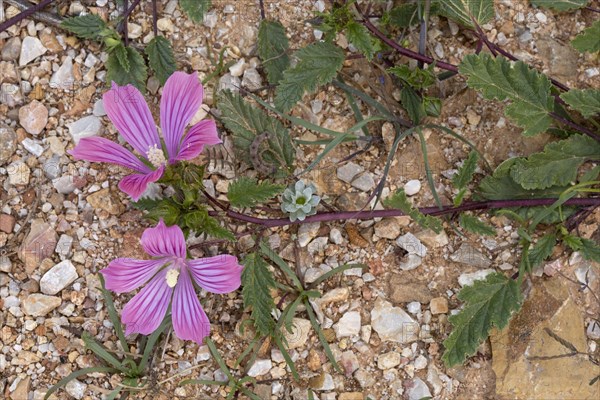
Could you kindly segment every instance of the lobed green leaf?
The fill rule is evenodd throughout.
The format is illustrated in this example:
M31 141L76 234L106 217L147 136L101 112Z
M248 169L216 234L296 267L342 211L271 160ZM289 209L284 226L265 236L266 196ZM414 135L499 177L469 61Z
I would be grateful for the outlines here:
M289 67L290 59L287 53L289 49L289 43L283 26L279 21L266 19L260 22L257 46L258 53L263 63L269 83L273 85L277 84L283 77L283 72Z
M600 19L591 25L578 35L575 38L571 43L574 48L580 52L588 52L592 53L600 51Z
M468 214L462 213L459 218L459 223L462 228L471 232L477 234L492 236L496 235L496 230L491 226L485 223L478 218Z
M251 207L259 203L266 201L280 193L286 186L273 184L266 182L258 183L254 178L240 177L229 185L227 196L232 206L239 207Z
M423 214L417 209L412 206L405 193L404 190L400 189L391 196L384 200L383 203L385 207L399 209L409 216L424 228L429 228L439 234L443 229L441 220L432 216Z
M85 39L101 39L103 31L108 28L106 24L99 16L92 14L87 14L85 15L68 18L62 21L60 26L79 37Z
M350 21L346 26L345 31L348 41L354 45L369 61L372 60L373 56L375 52L375 48L373 44L373 39L367 28L363 25L355 21Z
M195 22L198 23L202 22L205 14L211 7L211 0L179 0L179 3L184 12Z
M530 268L535 268L538 266L552 254L554 246L556 245L556 234L548 234L540 238L536 244L530 249L528 253L529 261Z
M474 173L477 167L478 155L476 151L471 151L456 175L453 176L452 181L455 188L460 189L464 188L470 183L473 178Z
M586 6L589 0L531 0L531 3L536 6L543 8L550 8L559 11L564 11L582 8Z
M164 85L166 81L177 69L177 65L171 43L164 36L157 36L150 41L145 50L148 57L150 67L152 68L161 84Z
M263 258L257 253L251 253L245 257L243 262L244 268L242 274L242 292L244 307L252 307L251 314L256 330L263 335L271 335L275 328L276 323L271 314L275 306L270 290L275 287L275 281L272 274Z
M569 91L561 94L560 96L567 104L587 118L592 117L600 113L600 90L596 89L586 89L582 90L576 89L572 89ZM600 44L600 32L599 30L597 39Z
M147 78L147 68L143 58L138 51L131 47L124 47L122 44L116 47L119 49L122 45L125 50L117 50L110 52L106 65L107 71L106 82L114 82L121 86L132 84L141 91L145 91L145 86Z

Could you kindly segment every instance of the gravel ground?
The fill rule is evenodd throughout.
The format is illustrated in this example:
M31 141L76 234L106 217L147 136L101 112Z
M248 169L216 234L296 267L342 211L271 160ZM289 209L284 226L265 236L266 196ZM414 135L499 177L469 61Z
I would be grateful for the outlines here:
M519 260L517 227L504 217L485 217L496 229L495 237L459 236L449 223L439 236L418 226L405 217L372 221L316 224L272 230L268 241L308 284L329 269L347 263L365 263L369 270L352 269L318 286L324 296L313 304L333 352L344 373L334 371L303 311L298 314L295 333L288 338L301 380L295 383L278 348L265 341L254 364L238 367L261 382L253 388L261 399L306 399L309 386L321 400L384 399L434 399L599 398L599 385L586 385L599 368L580 356L558 358L533 367L524 354L556 354L543 330L547 325L583 352L599 358L600 326L593 321L600 313L597 297L600 292L599 267L560 247L532 279L523 315L507 331L495 333L464 366L448 369L441 363L442 343L450 331L448 316L461 307L456 295L461 287L496 270L516 273ZM96 42L83 42L57 29L29 19L0 34L0 180L3 190L0 199L0 343L0 396L15 400L42 399L48 387L77 369L98 365L98 360L85 350L80 335L85 330L110 349L120 350L99 289L98 272L116 257L144 257L139 243L142 215L116 187L125 170L114 166L76 162L66 153L80 138L96 135L118 137L102 108L107 55ZM160 1L159 31L173 42L180 70L197 71L201 79L213 71L208 54L227 45L226 60L237 61L227 74L207 85L205 102L212 107L214 90L227 87L260 88L265 81L255 47L260 14L254 1L215 1L203 24L193 24L180 11L177 0ZM526 0L497 0L495 21L482 26L490 39L572 88L600 87L599 55L581 55L569 47L569 41L598 17L589 12L556 13L532 8ZM484 100L458 77L436 87L444 100L443 114L432 122L445 124L475 143L494 167L508 157L540 150L550 136L525 137L504 117L498 103ZM381 175L393 133L388 125L373 125L372 133L383 141L347 163L339 161L358 149L356 144L345 144L334 150L310 176L328 204L341 209L361 209ZM221 380L225 378L205 347L170 336L160 342L152 364L152 385L133 397L148 399L222 399L228 394L224 388L177 385L183 379L196 378ZM229 366L248 345L250 332L240 333L240 322L248 317L239 291L228 295L210 295L203 301L212 324L211 336ZM419 140L410 137L399 147L384 194L403 186L417 205L434 205L425 176ZM265 1L266 16L282 20L293 48L300 48L320 35L305 21L329 5L327 1ZM339 132L355 124L344 94L326 86L297 105L293 113ZM460 143L426 130L428 155L443 203L452 203L451 177L469 151ZM434 17L429 30L430 54L455 64L474 49L474 38L445 19ZM398 98L390 82L379 83L379 71L360 59L348 59L343 74L358 86L392 105ZM119 383L119 377L96 374L78 379L50 398L100 399ZM132 41L146 44L152 39L151 2L143 2L142 10L131 16L129 30ZM205 185L219 197L226 195L228 182L240 172L225 163L214 162ZM114 17L113 2L88 0L63 4L61 11L73 15L86 11ZM600 239L598 209L579 228L582 237ZM157 79L149 78L147 97L156 116L160 91ZM300 146L296 152L300 170L316 156L318 149ZM241 255L254 244L246 238L228 250ZM292 137L315 140L315 134L293 126ZM226 157L230 140L222 128L226 143L210 152ZM18 11L5 3L0 8L8 18ZM115 305L119 310L132 296L117 296ZM336 42L351 53L346 39L341 35ZM416 33L408 41L417 44ZM276 303L283 293L274 293Z

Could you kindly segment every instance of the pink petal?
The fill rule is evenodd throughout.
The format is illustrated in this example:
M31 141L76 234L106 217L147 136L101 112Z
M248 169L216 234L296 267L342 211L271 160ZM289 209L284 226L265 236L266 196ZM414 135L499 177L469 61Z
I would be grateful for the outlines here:
M212 145L222 143L222 142L218 135L215 121L211 120L203 120L194 125L188 132L183 141L179 150L176 160L189 160L195 158L202 152L204 145Z
M146 229L142 235L141 242L143 249L150 255L156 257L176 257L182 259L186 259L186 245L184 236L182 230L176 225L169 227L167 227L162 219L161 219L156 227Z
M154 260L142 260L127 258L119 258L110 262L107 268L100 271L103 275L106 281L106 288L117 293L129 292L137 289L149 280L162 266L166 264L167 260L162 259Z
M137 201L142 195L145 191L148 184L158 181L162 176L164 172L164 166L161 166L156 170L152 172L144 174L135 174L129 175L125 177L121 180L119 184L119 188L124 192L128 194L133 200Z
M156 330L164 318L169 305L173 289L167 285L166 277L167 269L163 269L123 308L121 321L126 325L126 335L134 333L140 333L146 335L150 334Z
M237 290L241 283L241 275L243 267L239 264L236 257L229 255L219 255L212 257L188 260L188 266L195 281L198 285L209 292L218 293L228 293Z
M201 345L203 342L203 338L209 336L210 330L210 323L199 301L188 272L185 268L182 268L174 293L172 305L172 315L173 327L177 337L183 340L191 340Z
M202 103L203 95L203 88L198 79L197 74L186 74L182 72L175 72L168 79L163 90L160 107L160 115L162 131L169 157L169 162L173 163L178 153L185 128L198 110Z
M104 162L116 164L140 172L147 173L153 171L141 161L132 153L124 147L105 138L99 137L91 137L87 138L82 138L74 149L68 152L76 159L97 162Z
M119 86L113 83L112 89L107 92L103 95L103 100L104 108L109 118L126 141L136 150L142 155L146 155L150 147L156 146L160 149L161 145L156 126L149 108L143 95L133 85Z

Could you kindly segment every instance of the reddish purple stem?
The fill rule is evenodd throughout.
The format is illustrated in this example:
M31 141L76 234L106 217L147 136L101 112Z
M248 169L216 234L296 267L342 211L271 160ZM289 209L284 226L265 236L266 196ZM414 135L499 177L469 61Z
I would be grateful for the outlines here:
M10 27L18 23L22 20L28 17L41 10L53 2L55 0L44 0L37 4L33 6L0 24L0 32L4 31Z

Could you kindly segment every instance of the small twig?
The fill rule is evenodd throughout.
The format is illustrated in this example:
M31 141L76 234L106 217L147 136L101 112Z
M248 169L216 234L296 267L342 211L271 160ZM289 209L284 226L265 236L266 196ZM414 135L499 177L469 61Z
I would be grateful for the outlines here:
M588 6L586 6L585 9L592 12L599 13L600 13L600 9L598 9Z
M18 23L24 19L29 17L41 10L56 0L43 0L38 4L28 8L17 15L7 20L0 24L0 32L2 32L14 25Z
M122 22L126 21L133 11L137 6L140 2L142 0L134 0L132 4L128 7L127 8L127 4L124 5L125 11L123 15L122 16L123 20L117 30L120 33L124 33L124 29L127 29L122 25L127 25Z
M152 0L152 4L153 22L153 32L155 37L158 36L158 26L157 28L158 15L157 2L156 0Z
M264 6L264 2L263 0L259 0L259 5L261 20L264 20L266 17Z
M123 30L124 42L125 46L129 46L128 27L128 23L129 13L126 12L130 10L129 9L128 4L129 4L129 0L123 0L123 7L124 7L126 11L123 17L122 26Z
M63 18L57 14L48 12L38 11L32 15L33 18L42 22L48 25L59 27L63 20ZM17 8L22 11L34 6L35 5L26 0L3 0L7 3Z

